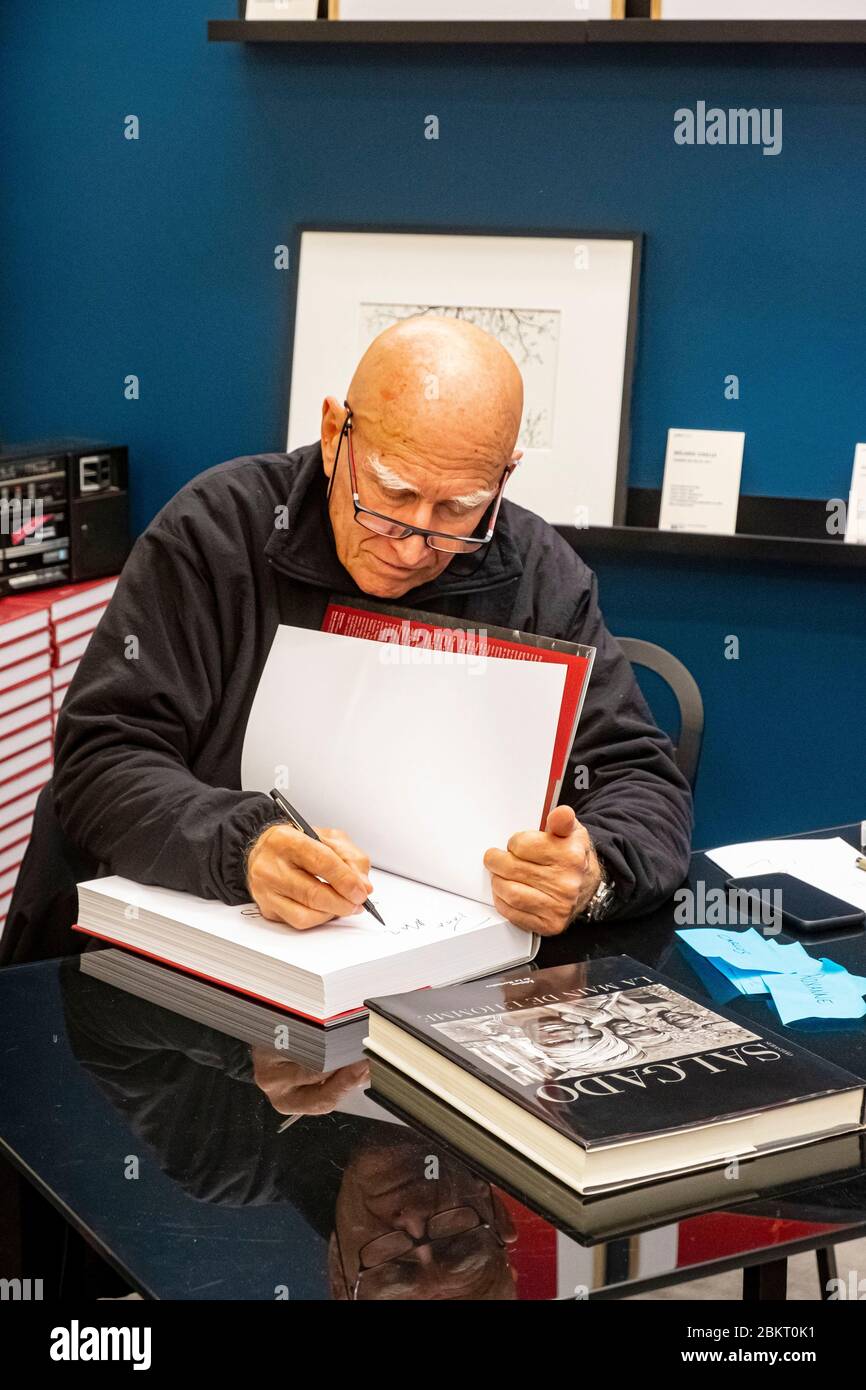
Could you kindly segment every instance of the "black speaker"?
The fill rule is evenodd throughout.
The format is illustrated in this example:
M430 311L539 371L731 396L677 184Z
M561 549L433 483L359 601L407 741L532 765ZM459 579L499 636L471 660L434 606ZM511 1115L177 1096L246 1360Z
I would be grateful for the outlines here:
M118 572L128 555L130 547L129 523L128 460L126 447L115 447L70 454L70 478L69 547L70 577L73 582L98 578Z

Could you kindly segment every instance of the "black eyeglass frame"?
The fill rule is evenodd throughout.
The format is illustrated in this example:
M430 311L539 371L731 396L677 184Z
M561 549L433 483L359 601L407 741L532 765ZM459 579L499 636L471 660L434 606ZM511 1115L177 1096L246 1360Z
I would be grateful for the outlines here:
M505 484L518 465L518 460L514 459L505 467L495 495L491 500L484 514L491 516L484 535L461 536L457 534L413 526L362 505L358 493L357 474L351 437L353 413L349 403L344 401L347 416L340 433L334 463L328 483L326 498L330 500L344 437L347 441L347 453L355 518L361 526L365 523L358 519L363 515L373 516L400 529L401 534L385 537L394 540L404 540L413 535L423 536L429 548L448 554L471 554L488 545L492 539L502 500ZM451 550L434 545L434 538L459 542L467 549ZM387 535L373 527L364 526L372 534Z
M502 1251L507 1245L491 1220L487 1220L469 1203L462 1203L457 1207L431 1214L425 1223L425 1234L417 1238L405 1231L394 1231L386 1234L403 1235L406 1241L405 1248L399 1253L373 1264L364 1264L364 1255L370 1246L381 1240L381 1235L365 1243L358 1254L359 1267L353 1286L349 1285L338 1234L334 1232L340 1269L349 1301L358 1301L358 1292L364 1275L383 1268L415 1253L420 1247L444 1244L463 1236L486 1232ZM431 1222L437 1219L464 1210L471 1212L475 1219L475 1223L464 1230L438 1236L430 1236L429 1229Z

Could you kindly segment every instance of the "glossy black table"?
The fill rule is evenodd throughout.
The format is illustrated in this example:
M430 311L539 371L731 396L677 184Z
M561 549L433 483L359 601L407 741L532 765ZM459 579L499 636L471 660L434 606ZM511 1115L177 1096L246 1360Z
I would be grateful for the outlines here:
M602 1240L577 1239L423 1134L401 1124L366 1096L362 1064L343 1068L325 1083L293 1062L114 989L82 972L78 957L0 971L0 1149L21 1179L23 1273L55 1280L51 1258L66 1262L56 1286L65 1297L74 1291L81 1250L90 1246L118 1275L116 1292L128 1285L148 1298L199 1300L390 1298L520 1299L617 1298L742 1266L745 1298L783 1298L787 1256L815 1249L822 1285L834 1274L832 1245L866 1233L866 1170L861 1139L848 1142L844 1165L807 1181L780 1170L769 1189L751 1190L745 1163L723 1207L641 1220ZM700 983L676 947L673 904L635 922L581 929L542 944L540 967L624 952L699 990ZM429 1220L456 1208L478 1213L479 1231L358 1281L359 1249L398 1225L421 1237ZM866 1019L819 1030L816 1025L788 1029L794 1040L866 1078ZM805 941L807 949L866 975L866 937L862 931ZM731 1006L753 1024L784 1032L764 999L742 998ZM723 874L699 853L692 860L689 883L722 886ZM859 824L810 833L837 834L859 845ZM283 1115L303 1107L316 1111L287 1126Z

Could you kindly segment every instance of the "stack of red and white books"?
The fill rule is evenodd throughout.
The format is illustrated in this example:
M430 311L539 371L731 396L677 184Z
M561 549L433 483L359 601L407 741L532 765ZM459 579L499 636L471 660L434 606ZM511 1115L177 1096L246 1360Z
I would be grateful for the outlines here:
M47 607L52 647L52 712L54 725L67 690L90 639L116 587L118 575L105 579L50 588L28 596L23 602L38 604L41 598Z
M117 584L117 576L108 579L48 588L34 593L0 599L0 932L3 925L32 827L34 809L39 792L51 776L53 768L53 737L60 705L88 642Z

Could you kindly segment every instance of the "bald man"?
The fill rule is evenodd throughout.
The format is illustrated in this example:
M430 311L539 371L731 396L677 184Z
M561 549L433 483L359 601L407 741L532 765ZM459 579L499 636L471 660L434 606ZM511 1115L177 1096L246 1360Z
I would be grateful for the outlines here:
M630 666L605 628L597 603L595 577L548 524L502 497L519 456L515 449L523 408L522 380L512 358L492 337L463 321L422 317L402 322L377 338L362 358L346 394L325 399L319 441L294 452L237 459L201 474L180 491L139 539L67 696L58 725L54 796L61 825L78 850L107 871L235 904L254 898L267 916L297 930L358 911L370 889L368 857L337 828L320 826L321 846L276 819L268 796L239 789L241 752L249 711L278 623L319 628L332 594L365 595L491 625L519 628L598 647L598 655L560 805L543 828L517 825L507 845L491 845L485 857L498 911L522 928L553 936L581 917L633 916L663 901L680 883L687 867L692 823L691 793L635 685Z

